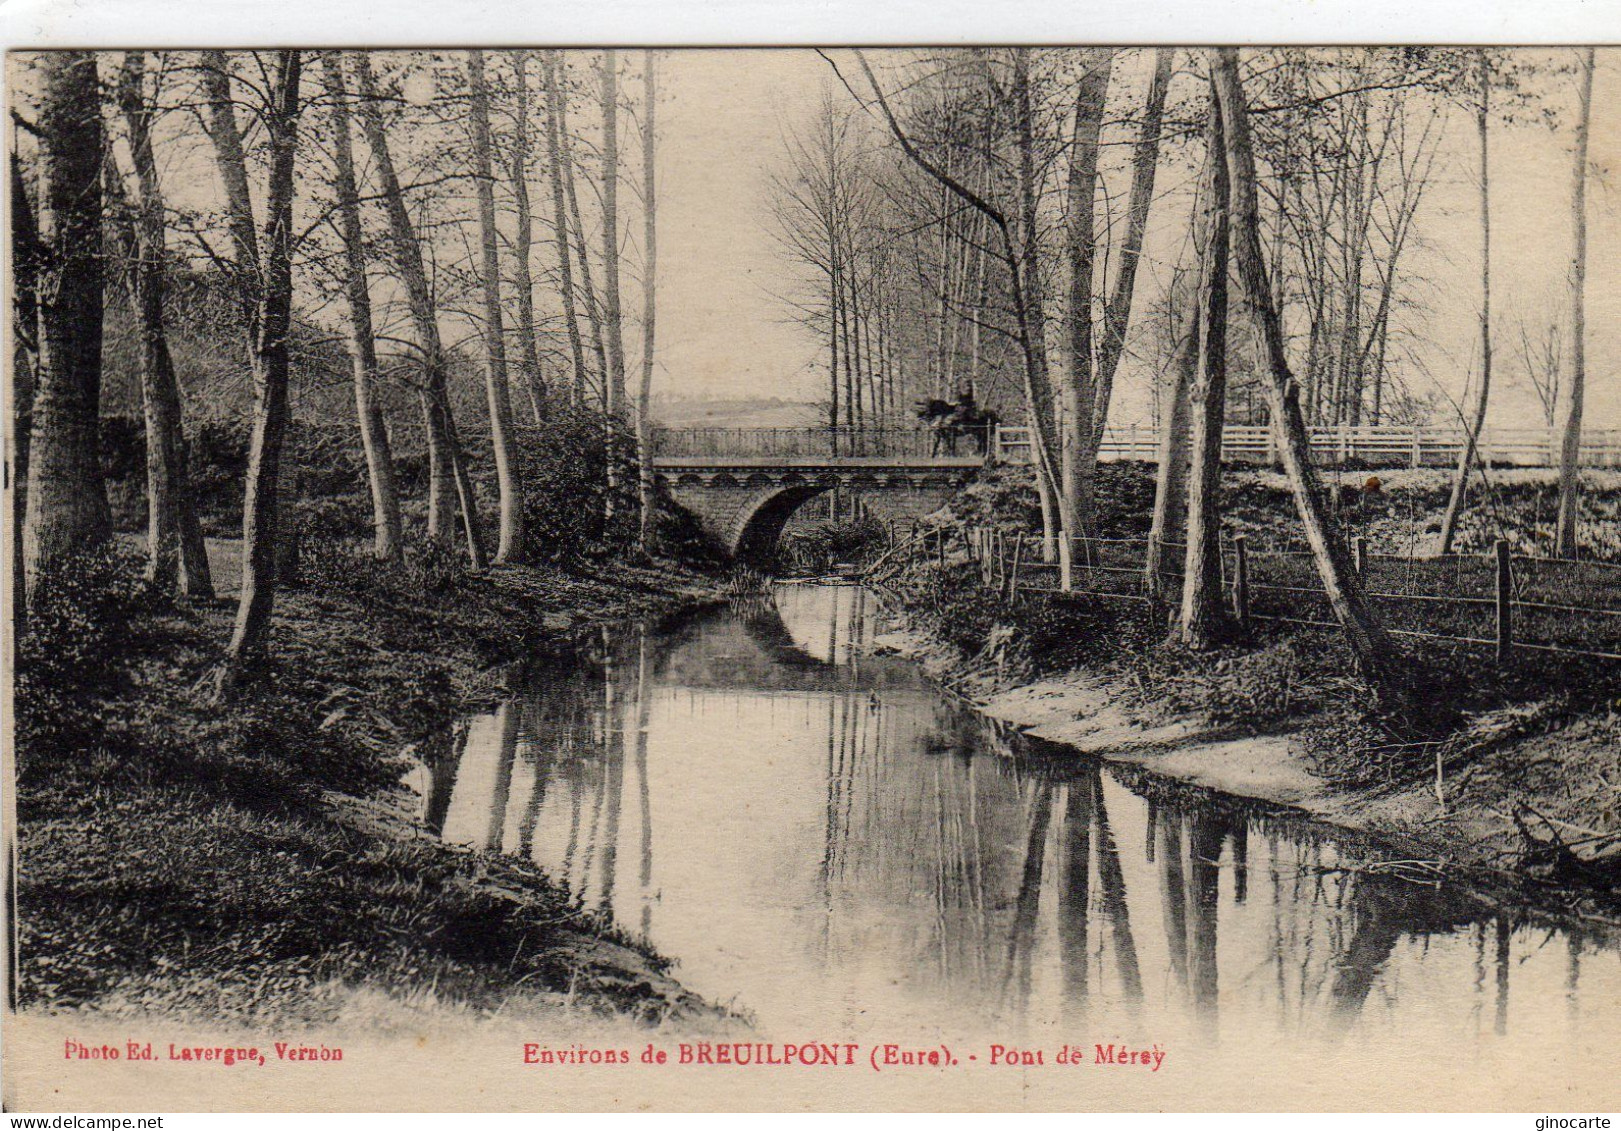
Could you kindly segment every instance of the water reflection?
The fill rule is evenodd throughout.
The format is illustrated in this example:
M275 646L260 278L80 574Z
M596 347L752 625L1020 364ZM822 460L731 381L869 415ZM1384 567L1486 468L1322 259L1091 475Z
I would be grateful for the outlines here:
M528 856L593 908L679 961L678 974L696 993L752 1011L766 1031L973 1037L1062 1032L1081 1040L1362 1039L1432 1033L1473 1042L1546 1036L1572 1048L1599 1048L1621 1016L1621 966L1613 943L1515 919L1458 895L1366 872L1373 855L1325 827L1052 750L1010 733L941 694L910 663L866 651L886 616L859 587L782 586L771 601L603 635L578 663L535 672L495 711L469 719L430 754L423 819L449 841Z

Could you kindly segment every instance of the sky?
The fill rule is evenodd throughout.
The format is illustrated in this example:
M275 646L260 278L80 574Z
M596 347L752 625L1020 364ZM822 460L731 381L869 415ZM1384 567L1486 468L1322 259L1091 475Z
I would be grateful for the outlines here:
M781 152L783 126L807 115L833 72L814 51L792 50L671 51L664 62L660 134L659 391L687 397L818 396L821 349L809 330L792 323L782 295L799 278L774 246L765 210L765 178ZM1516 381L1519 321L1546 326L1552 298L1560 298L1570 256L1571 133L1568 119L1576 100L1573 74L1549 79L1547 97L1568 112L1563 126L1493 125L1491 159L1496 370L1491 421L1501 425L1540 425L1540 408L1529 389ZM1410 375L1416 390L1458 400L1478 362L1479 245L1478 178L1472 121L1455 112L1417 226L1422 242L1405 260L1412 275L1423 278L1427 310L1420 349L1431 375ZM1588 420L1594 427L1621 425L1621 229L1617 187L1609 183L1621 160L1621 57L1601 49L1595 83L1588 212ZM1187 228L1187 201L1174 189L1156 203L1137 300L1151 299ZM1149 419L1146 382L1123 372L1113 420Z
M769 170L783 149L782 129L810 112L831 72L825 62L808 50L672 51L663 63L659 161L659 390L680 395L817 397L822 379L812 367L824 363L825 351L806 329L794 323L782 296L792 290L797 275L777 251L766 219L766 192Z
M827 88L840 100L849 97L824 59L811 49L673 50L661 53L658 159L659 216L657 394L686 398L820 398L825 378L823 345L811 330L796 323L787 297L803 284L802 268L788 262L775 243L767 205L769 175L782 163L784 132L805 121ZM1566 73L1547 80L1546 101L1565 113L1562 125L1494 125L1492 134L1493 260L1497 369L1490 420L1499 425L1541 425L1541 408L1518 374L1519 323L1541 329L1557 314L1570 255L1571 129L1576 80ZM1462 400L1478 363L1479 229L1475 140L1467 114L1454 111L1417 226L1419 242L1404 258L1403 275L1422 282L1419 350L1427 372L1407 374L1416 392L1436 395L1442 407ZM1601 49L1595 87L1588 215L1588 423L1594 427L1621 425L1621 215L1615 174L1621 160L1621 52ZM1190 173L1165 161L1149 229L1137 298L1139 312L1156 298L1187 237ZM170 203L217 207L217 179L193 128L187 143L163 150ZM1111 419L1121 425L1150 419L1149 370L1128 360L1121 373ZM639 358L639 251L633 249L627 269L627 353ZM1125 145L1105 154L1104 175L1112 198L1125 196ZM1133 89L1145 57L1125 52L1116 68L1117 86ZM641 157L635 127L627 127L625 176L634 189ZM627 193L626 239L640 239L633 193ZM540 192L537 239L547 238L547 194ZM1537 58L1573 59L1574 52L1539 50ZM1172 89L1190 93L1191 76L1180 73ZM391 287L379 263L373 291ZM627 79L627 97L640 98L640 81ZM626 51L627 68L639 67L640 51ZM574 64L583 77L590 66L583 56ZM321 317L338 318L342 311L332 306Z

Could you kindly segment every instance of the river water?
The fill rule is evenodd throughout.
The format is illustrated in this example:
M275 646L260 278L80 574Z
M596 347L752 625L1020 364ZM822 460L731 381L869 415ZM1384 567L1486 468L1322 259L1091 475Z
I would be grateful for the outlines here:
M514 681L508 701L466 721L424 783L424 821L447 841L528 857L592 909L676 961L674 973L690 990L751 1016L764 1039L951 1042L985 1057L989 1041L1038 1049L1119 1041L1185 1058L1197 1049L1400 1050L1490 1072L1536 1057L1583 1073L1617 1067L1614 1034L1621 1030L1621 951L1608 940L1456 893L1364 871L1383 856L1341 829L1053 749L1010 732L937 690L909 660L867 653L873 636L891 627L874 596L854 586L780 585L771 597L666 623L622 626L569 663L544 665Z

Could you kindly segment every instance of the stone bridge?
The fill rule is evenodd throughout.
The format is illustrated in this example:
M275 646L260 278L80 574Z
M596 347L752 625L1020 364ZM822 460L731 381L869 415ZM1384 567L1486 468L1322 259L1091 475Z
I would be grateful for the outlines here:
M751 562L767 562L790 517L803 503L836 487L859 493L867 512L882 521L905 522L941 508L985 461L978 455L920 455L901 452L877 455L680 455L663 446L654 461L657 475L674 500L694 514L706 532L732 557Z

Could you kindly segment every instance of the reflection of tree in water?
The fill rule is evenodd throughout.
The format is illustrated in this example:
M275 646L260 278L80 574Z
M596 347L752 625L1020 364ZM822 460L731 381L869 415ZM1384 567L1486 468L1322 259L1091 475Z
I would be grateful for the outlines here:
M628 643L606 631L569 662L535 663L508 687L509 696L487 718L461 722L436 741L426 757L429 780L424 823L435 832L444 833L453 794L477 791L478 798L469 800L483 815L480 829L458 829L459 839L476 847L537 857L536 839L548 801L563 800L567 811L554 813L561 848L554 858L537 861L583 905L599 912L610 912L616 881L626 767L625 724L634 732L644 856L638 876L644 890L650 878L650 799L647 795L645 729L650 666L639 636ZM489 771L474 781L466 773L475 752ZM469 750L474 741L487 745L484 750Z
M535 858L594 912L613 914L622 852L635 851L640 931L653 927L653 796L647 763L653 685L696 687L744 702L784 692L816 696L816 725L826 729L816 896L802 908L806 941L819 946L825 967L877 949L932 994L983 1017L1079 1019L1098 1009L1184 1011L1206 1040L1218 1039L1218 1011L1231 1002L1275 1016L1282 1032L1347 1031L1394 985L1382 977L1403 943L1477 924L1478 990L1499 1033L1508 1028L1511 927L1463 898L1360 871L1373 854L1316 824L1070 755L1060 757L937 693L908 665L863 653L874 614L853 592L815 615L807 602L788 623L765 603L661 628L604 634L581 661L532 671L523 693L474 726L462 725L428 745L427 826L442 829L454 790L476 787L489 802L474 842ZM457 771L479 742L497 747L493 767L460 784ZM1568 942L1569 1007L1574 1013L1582 940Z

